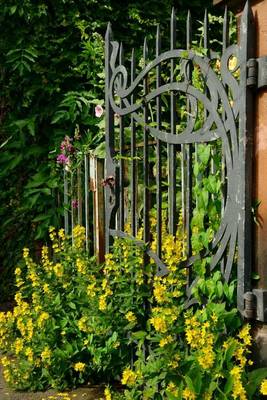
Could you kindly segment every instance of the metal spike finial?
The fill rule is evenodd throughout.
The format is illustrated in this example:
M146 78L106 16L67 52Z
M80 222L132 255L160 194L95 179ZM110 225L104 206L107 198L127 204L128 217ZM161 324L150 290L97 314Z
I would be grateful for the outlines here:
M192 19L190 10L188 10L187 17L186 29L186 33L187 49L189 50L191 46L192 42Z
M144 60L146 60L148 53L147 39L145 36L144 40L143 49L143 56Z
M240 20L244 21L244 23L251 21L255 20L254 19L254 18L250 2L251 1L247 0L245 6L243 10L242 17L242 19Z
M175 48L176 36L176 15L174 7L172 9L171 19L170 30L170 35L171 49L173 49Z
M229 44L229 24L228 13L228 9L227 4L225 7L223 23L223 51L225 51Z
M113 36L111 24L109 21L108 23L105 36L105 40L110 40L114 37Z
M156 39L156 55L158 56L161 50L161 43L160 28L160 24L157 24Z
M124 60L124 52L123 45L124 44L120 43L120 47L119 56L120 64L122 64Z
M135 48L132 48L131 56L131 60L132 62L135 58Z
M208 12L207 8L205 9L204 18L204 48L208 49L209 45L208 40L208 31L209 27Z

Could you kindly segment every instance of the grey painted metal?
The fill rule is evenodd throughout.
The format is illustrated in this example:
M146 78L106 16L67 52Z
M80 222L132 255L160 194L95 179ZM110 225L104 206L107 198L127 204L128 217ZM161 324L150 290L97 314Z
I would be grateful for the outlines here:
M136 150L136 126L135 121L132 114L131 117L131 227L132 235L136 237L137 231L137 199L138 195L137 180L137 171L138 165L137 167ZM132 85L135 78L135 71L136 67L135 62L135 52L133 48L131 58L131 83ZM131 105L134 105L135 100L134 91L131 96Z
M169 226L169 230L172 235L175 235L177 219L176 210L176 171L177 167L176 156L176 148L174 144L167 142L168 156L168 179L169 191L168 195L169 205L169 213L168 218ZM172 136L176 136L176 96L174 91L171 91L170 108L170 128ZM176 47L176 17L174 7L172 10L170 28L170 48L172 52ZM170 57L170 82L174 82L175 57Z
M189 15L187 26L187 50L175 48L175 15L173 10L171 20L171 50L161 52L159 42L159 27L157 31L155 58L148 63L146 40L144 46L144 64L136 77L132 61L131 76L129 80L127 68L119 60L119 44L112 39L110 25L106 35L106 142L107 146L105 191L106 201L106 251L109 251L110 237L131 237L139 245L141 241L135 237L137 232L135 224L131 236L122 229L115 229L115 217L119 209L119 195L122 184L118 178L118 165L115 158L114 143L114 112L121 117L131 116L131 178L137 175L137 169L133 159L136 155L136 126L143 131L143 172L144 195L143 199L144 235L142 246L150 241L149 212L149 138L156 143L155 155L157 172L156 189L157 218L159 218L161 194L161 161L163 144L168 148L169 196L169 232L175 235L177 220L176 198L174 194L177 186L176 165L176 152L180 151L182 145L186 146L186 152L183 151L182 164L186 166L186 176L183 177L186 188L186 195L183 201L186 205L186 228L189 239L191 235L192 199L192 162L194 145L200 143L211 143L219 139L222 144L223 157L227 186L223 203L224 208L219 228L209 249L192 257L190 238L188 242L188 259L181 264L181 268L191 268L195 261L210 255L210 270L220 267L227 283L231 277L235 256L238 252L238 307L242 313L244 309L244 294L251 290L251 186L252 98L252 90L247 85L247 61L253 57L254 40L253 35L254 23L250 7L247 2L241 22L240 45L228 45L228 23L227 10L225 10L223 52L220 58L215 52L201 56L190 48L191 38L191 24ZM180 95L187 99L188 116L186 128L180 133L176 132L176 99ZM206 88L202 91L194 85L187 68L181 68L180 78L176 79L175 68L176 66L190 65L202 75ZM146 253L155 260L158 267L158 274L162 276L168 272L161 259L160 243L158 239L156 253L148 245ZM171 99L169 124L163 124L161 120L161 98L167 94ZM188 300L187 305L193 304L192 289L198 278L194 276L187 289ZM195 127L200 105L204 110L205 119L201 127ZM169 81L162 81L160 72L162 67L169 65ZM132 193L132 205L136 206L136 197L137 180L131 183ZM212 68L211 61L216 57L221 61L219 74ZM208 17L206 12L205 17L205 43L208 47ZM236 58L237 64L234 70L230 70L229 61L232 57ZM156 74L156 84L149 86L149 75ZM156 115L155 124L151 115L154 108ZM240 69L239 80L234 74ZM159 226L156 232L161 233ZM230 91L232 98L228 99Z
M189 259L192 255L192 246L191 239L192 231L191 227L192 211L192 184L193 186L192 177L193 173L192 168L193 161L192 157L193 153L192 143L187 145L182 145L182 151L185 152L186 171L185 182L185 215L184 224L187 237L186 238L186 255ZM192 43L192 22L191 15L190 11L188 11L186 27L186 47L188 51L191 49ZM191 83L192 79L192 65L188 63L187 68L187 74L188 82ZM189 116L190 111L190 106L191 102L189 97L187 97L187 111ZM189 268L188 279L189 286L191 282L191 271ZM187 119L187 123L189 123L189 117Z
M156 170L157 174L156 179L157 192L156 196L157 218L157 227L156 231L157 243L157 256L161 259L162 249L162 146L161 142L158 138L156 141ZM161 110L162 104L160 95L156 99L156 115L157 129L161 130L161 123L162 125L161 116ZM156 58L160 55L161 50L161 46L160 27L161 26L157 25L156 42ZM161 85L161 68L158 64L156 71L156 86L158 89Z
M143 150L143 162L144 184L144 192L143 196L144 200L143 215L144 227L144 231L143 238L145 243L148 243L150 239L149 215L150 209L150 205L149 182L149 168L148 145L148 132L147 128L148 122L148 106L145 101L142 107L143 111L143 139L144 143ZM147 41L145 37L143 48L143 56L144 64L146 64L148 56L148 52ZM143 83L143 88L144 98L148 92L148 83L147 76L144 76Z
M124 129L124 121L122 115L120 118L120 123L119 152L119 182L120 194L119 215L119 226L120 230L124 231L124 214L125 210L124 191L124 158L123 160L124 154L124 149L125 145L124 134L125 136ZM119 58L120 65L123 65L124 59L123 46L121 43L120 47L120 51Z
M238 305L241 310L244 305L244 301L242 297L245 293L251 290L252 243L252 206L251 202L252 186L252 165L253 117L253 93L247 85L247 61L254 57L255 45L255 22L251 8L247 2L242 15L240 30L240 87L239 92L240 100L239 123L239 179L238 188L239 190L237 202L239 203L238 240Z

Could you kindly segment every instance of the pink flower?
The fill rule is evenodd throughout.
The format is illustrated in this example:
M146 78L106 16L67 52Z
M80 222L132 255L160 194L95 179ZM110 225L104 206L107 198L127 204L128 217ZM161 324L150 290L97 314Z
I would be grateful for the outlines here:
M71 143L71 141L74 140L69 137L69 136L65 136L64 141L61 142L60 148L62 152L70 152L68 153L73 154L75 152L75 148L74 147Z
M77 209L79 204L78 202L79 201L75 199L73 200L72 201L72 208Z
M57 157L57 163L60 164L64 165L68 165L70 160L69 161L69 157L68 157L64 154L59 154Z
M95 108L95 115L98 119L99 118L103 115L104 110L102 106L101 105L97 105Z

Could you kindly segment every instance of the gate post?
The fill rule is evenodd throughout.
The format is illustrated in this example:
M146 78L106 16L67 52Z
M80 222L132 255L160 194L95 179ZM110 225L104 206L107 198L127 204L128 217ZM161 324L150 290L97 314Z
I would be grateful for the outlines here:
M252 270L259 278L252 281L254 299L256 308L254 313L253 332L255 347L255 361L258 366L267 366L267 175L267 78L267 65L266 61L267 51L267 0L251 0L250 2L255 20L256 30L256 39L255 58L258 62L257 81L254 99L253 139L254 151L252 165L253 181L252 194L255 222L253 225L253 255ZM213 0L213 4L228 5L235 13L239 18L246 0Z

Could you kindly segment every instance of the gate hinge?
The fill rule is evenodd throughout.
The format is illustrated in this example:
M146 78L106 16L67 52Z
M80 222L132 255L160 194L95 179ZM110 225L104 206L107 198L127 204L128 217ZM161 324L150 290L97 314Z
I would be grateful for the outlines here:
M255 320L263 322L267 322L267 289L254 289L250 292L246 292L244 296L245 307L244 308L244 317L250 320L254 319Z
M267 87L267 56L263 56L263 57L249 59L247 63L247 86L257 88L255 89L260 89L266 87Z

